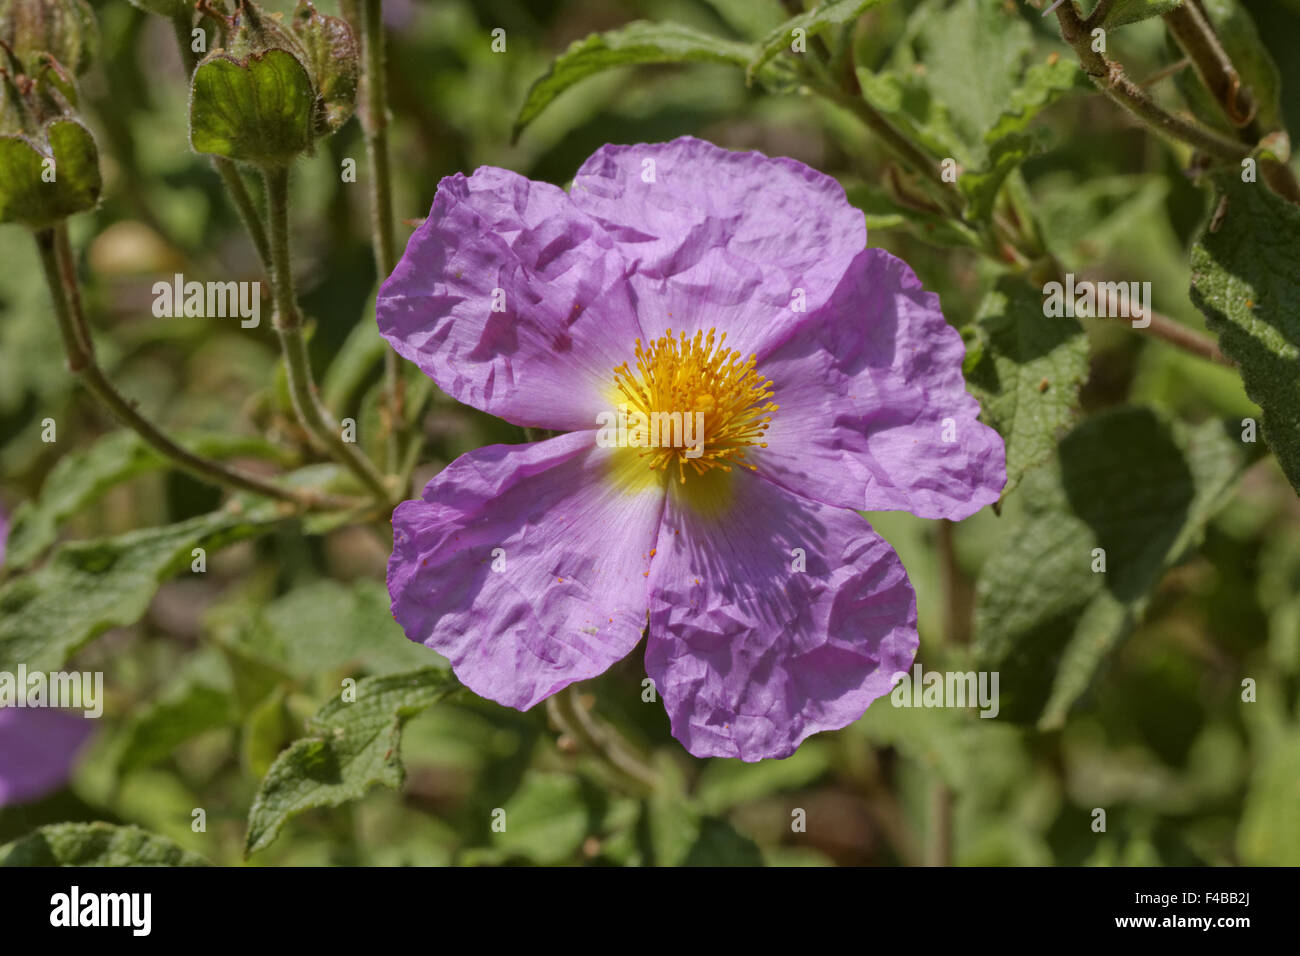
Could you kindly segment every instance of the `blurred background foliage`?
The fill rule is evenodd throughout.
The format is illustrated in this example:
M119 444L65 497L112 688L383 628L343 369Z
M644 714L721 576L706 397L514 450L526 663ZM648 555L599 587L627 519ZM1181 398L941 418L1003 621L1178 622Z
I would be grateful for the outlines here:
M1300 864L1300 502L1270 456L1219 489L1185 546L1157 566L1128 627L1058 720L978 719L973 711L897 709L882 699L854 726L810 739L787 761L693 760L671 739L662 706L643 702L640 652L580 688L580 699L646 756L661 783L649 793L616 778L602 759L559 732L543 706L523 715L461 693L410 718L401 741L405 785L295 817L252 864L744 863L795 864ZM310 536L289 525L211 553L207 573L164 581L137 622L108 630L67 666L107 674L107 713L69 788L36 804L0 809L0 845L46 823L89 820L139 824L218 864L243 862L248 813L265 773L346 678L401 673L436 661L392 623L382 580L390 543L387 525L354 525ZM696 135L726 146L794 157L838 177L872 217L869 241L908 260L958 328L972 325L1003 270L961 244L945 245L921 217L890 214L878 203L892 160L849 114L820 100L747 87L741 70L709 63L602 71L561 95L512 143L512 126L531 85L570 42L639 19L676 22L731 39L753 39L790 14L775 0L386 0L396 206L402 242L429 207L440 177L488 163L563 185L598 145ZM260 329L217 320L153 318L151 284L180 271L189 279L260 279L257 260L211 166L187 147L186 86L169 24L120 0L93 0L103 39L99 65L84 79L85 114L99 141L106 183L101 207L70 222L90 315L110 377L170 430L248 436L241 460L294 464L301 454L265 302ZM1210 196L1184 172L1188 156L1141 129L1091 88L1076 88L1037 116L1051 142L1012 175L1050 250L1066 268L1098 277L1152 281L1156 310L1196 329L1205 325L1189 299L1189 249L1210 211ZM73 487L58 518L62 538L93 538L179 522L214 511L222 495L184 475L136 460L85 492L97 466L72 458L115 431L105 415L71 386L29 235L0 228L0 496L7 511ZM363 443L374 419L379 371L366 188L339 179L340 162L355 157L364 182L364 142L355 120L294 169L294 224L301 303L314 325L311 352L335 414L357 416ZM1053 463L1037 465L1003 507L952 527L898 513L867 516L899 551L917 592L925 669L973 668L982 590L1022 588L1010 556L1045 528L1032 522L1035 496L1051 497ZM1259 415L1235 373L1108 321L1087 319L1086 379L1070 417L1088 421L1143 405L1205 443L1215 422ZM868 12L847 37L859 67L896 75L927 97L958 96L934 76L964 68L944 5L898 0ZM519 430L435 395L423 416L420 484L457 455L486 443L523 441ZM1300 3L1246 2L1283 75L1283 108L1291 130L1300 130ZM1113 31L1111 49L1135 78L1152 77L1175 60L1158 17ZM1143 450L1130 445L1104 460L1115 494L1147 494L1156 509L1174 479L1127 467ZM1051 20L1029 7L1018 12L1036 63L1071 55ZM988 104L950 103L959 122ZM492 53L490 30L505 28L507 52ZM41 442L41 421L57 420L58 442ZM508 832L491 831L493 809L507 810ZM207 832L191 831L192 809L206 809ZM1002 692L1015 705L1014 668L1003 674ZM1242 679L1256 681L1257 702L1242 703ZM1107 810L1106 832L1093 832L1093 808ZM794 809L806 810L807 832L792 832ZM1177 89L1164 79L1160 95L1180 109Z

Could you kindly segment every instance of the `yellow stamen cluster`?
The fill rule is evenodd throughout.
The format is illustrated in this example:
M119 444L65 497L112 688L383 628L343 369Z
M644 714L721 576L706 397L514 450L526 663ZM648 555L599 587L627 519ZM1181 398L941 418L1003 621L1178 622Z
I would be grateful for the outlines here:
M675 338L670 329L646 348L638 338L635 348L636 373L626 363L614 369L615 382L632 413L639 412L649 418L656 413L704 414L703 451L698 457L689 457L684 443L676 442L670 446L647 448L640 453L652 469L667 469L675 457L681 482L685 483L688 465L698 475L717 468L729 472L734 463L754 470L755 466L744 460L747 447L767 447L761 439L779 406L771 401L773 383L756 372L756 355L742 361L739 351L725 348L726 332L696 332L692 339L683 331Z

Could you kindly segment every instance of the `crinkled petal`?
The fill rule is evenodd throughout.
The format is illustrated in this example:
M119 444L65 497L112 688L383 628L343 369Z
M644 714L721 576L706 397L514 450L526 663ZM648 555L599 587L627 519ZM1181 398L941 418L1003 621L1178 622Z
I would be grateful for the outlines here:
M517 424L560 430L593 429L598 412L608 407L614 367L627 360L641 331L624 277L625 266L611 239L559 189L494 167L481 167L469 178L460 173L441 181L429 216L412 237L396 269L381 288L376 309L380 330L399 354L418 365L440 388L460 401Z
M79 750L93 730L93 722L83 716L54 709L8 707L0 708L0 806L31 802L62 788L71 774Z
M571 191L573 202L600 222L616 241L629 267L642 327L653 339L669 328L690 333L715 327L728 333L727 344L746 356L781 338L786 329L803 317L797 305L810 311L825 303L866 239L864 215L847 202L842 187L832 178L790 158L770 158L756 152L733 152L689 136L666 143L604 146L589 158L575 177Z
M478 695L524 710L573 682L596 676L636 647L646 623L649 563L663 503L661 483L630 491L611 480L612 451L595 446L595 431L577 432L534 444L484 447L457 459L426 486L421 500L403 502L393 514L394 548L387 573L393 613L409 638L446 655L460 680Z
M696 757L737 757L746 761L790 756L803 739L816 732L840 728L858 719L873 700L890 692L890 676L909 669L918 645L915 598L905 571L894 551L859 515L801 499L750 472L736 472L728 499L717 514L700 515L675 487L669 493L652 570L651 613L646 666L668 710L674 735Z
M859 255L832 300L759 361L759 371L772 380L777 411L765 437L768 447L753 457L763 474L792 490L830 505L867 510L907 510L926 518L962 519L998 499L1006 480L1004 442L998 433L977 420L980 405L966 390L961 368L965 349L959 333L944 320L937 295L925 291L907 264L882 250L869 249Z

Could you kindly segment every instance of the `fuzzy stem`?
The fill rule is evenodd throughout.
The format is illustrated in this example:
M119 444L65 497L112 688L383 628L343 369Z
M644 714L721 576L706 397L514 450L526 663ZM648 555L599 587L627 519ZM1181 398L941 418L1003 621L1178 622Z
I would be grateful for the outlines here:
M362 120L370 169L371 233L377 272L381 283L396 267L396 258L391 177L388 142L388 119L386 97L386 64L382 15L382 0L361 0L362 14L361 32L362 36L366 99ZM385 348L383 361L386 398L387 426L386 444L387 468L391 473L399 467L398 430L404 418L396 352Z
M1238 162L1251 154L1246 145L1170 113L1156 103L1143 88L1128 77L1120 64L1093 50L1091 43L1090 26L1081 20L1071 0L1067 0L1056 11L1063 38L1074 50L1082 68L1104 94L1149 126L1173 140L1188 144L1221 161Z
M1113 5L1113 0L1099 0L1099 1L1085 22L1086 26L1090 30L1095 27L1103 25Z
M83 384L124 426L133 430L161 454L182 469L204 481L288 502L305 509L344 508L356 505L355 501L309 491L296 490L227 466L188 450L175 442L137 411L133 403L116 390L97 363L89 330L84 318L65 224L35 232L35 240L67 356L68 368Z
M275 326L281 343L293 405L300 421L306 430L331 451L333 457L355 474L381 501L391 501L392 495L382 476L367 456L354 444L344 440L339 428L321 402L313 377L302 330L302 317L296 304L289 248L288 207L288 168L283 166L268 166L264 171L269 212L272 269L271 278L275 308Z
M921 175L928 184L940 183L940 188L935 191L945 213L960 220L964 203L954 187L938 178L939 164L861 96L852 94L818 76L808 76L804 78L809 88L856 115L884 144L896 157L915 173Z
M1190 60L1203 83L1229 121L1240 130L1240 138L1247 143L1257 143L1264 133L1258 121L1258 103L1249 87L1243 85L1239 74L1219 39L1213 25L1197 3L1188 2L1164 15L1165 24L1171 35ZM1264 180L1275 193L1292 202L1300 204L1300 184L1287 164L1262 156L1258 163Z
M270 248L266 231L253 199L234 161L225 157L213 156L211 159L212 165L222 180L255 247L265 273L269 276L272 268Z
M1150 335L1193 355L1230 368L1236 368L1235 363L1224 355L1215 341L1207 336L1178 322L1173 319L1151 310L1148 314L1149 324L1144 330ZM1117 307L1119 303L1111 297L1108 291L1105 306L1107 315L1116 315L1120 311Z
M646 763L613 728L593 717L579 699L577 685L571 685L547 700L549 714L559 727L584 748L599 758L618 777L632 783L633 789L653 792L659 787L659 774Z
M953 864L952 826L953 818L953 794L948 785L938 780L931 791L931 827L930 840L927 850L926 865L933 867L947 867Z
M1245 128L1251 124L1257 112L1257 104L1249 87L1242 85L1240 77L1210 24L1195 4L1188 2L1166 14L1163 18L1170 33L1192 63L1197 73L1228 119L1238 128Z

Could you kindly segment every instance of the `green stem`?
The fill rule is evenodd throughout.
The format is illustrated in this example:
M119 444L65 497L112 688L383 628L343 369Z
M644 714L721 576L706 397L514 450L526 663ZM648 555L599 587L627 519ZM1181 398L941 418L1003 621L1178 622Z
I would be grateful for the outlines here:
M941 780L936 780L931 793L931 817L930 840L927 850L926 866L934 867L948 867L953 865L953 794L948 785Z
M288 209L288 168L284 166L269 166L264 169L269 214L272 270L271 278L275 311L275 326L281 342L293 405L300 421L306 430L331 451L333 457L355 474L381 501L392 501L392 493L382 476L367 456L353 443L345 441L338 425L320 400L312 373L302 329L303 321L296 303L289 248Z
M396 255L388 139L388 117L386 99L386 64L381 0L362 0L362 35L366 99L362 116L370 173L369 180L372 241L379 281L383 282L396 266ZM396 353L390 348L384 350L384 373L387 419L386 450L388 471L393 472L399 467L398 432L404 419ZM404 497L407 490L404 486L401 490Z
M253 199L235 162L225 157L213 156L211 160L213 167L221 178L255 247L265 273L270 276L272 267L270 247L266 231Z
M224 465L188 450L175 442L137 411L134 404L119 393L98 365L89 328L84 318L65 224L35 232L35 240L67 356L68 368L99 401L125 426L133 430L161 454L182 469L207 482L288 502L305 509L342 508L354 506L356 501L308 491L296 490Z
M804 78L809 88L856 115L871 131L875 133L889 150L914 173L919 174L928 185L939 184L935 191L944 212L953 218L960 219L964 203L954 186L943 181L939 175L939 164L892 124L889 120L862 97L853 95L821 76L809 75Z

